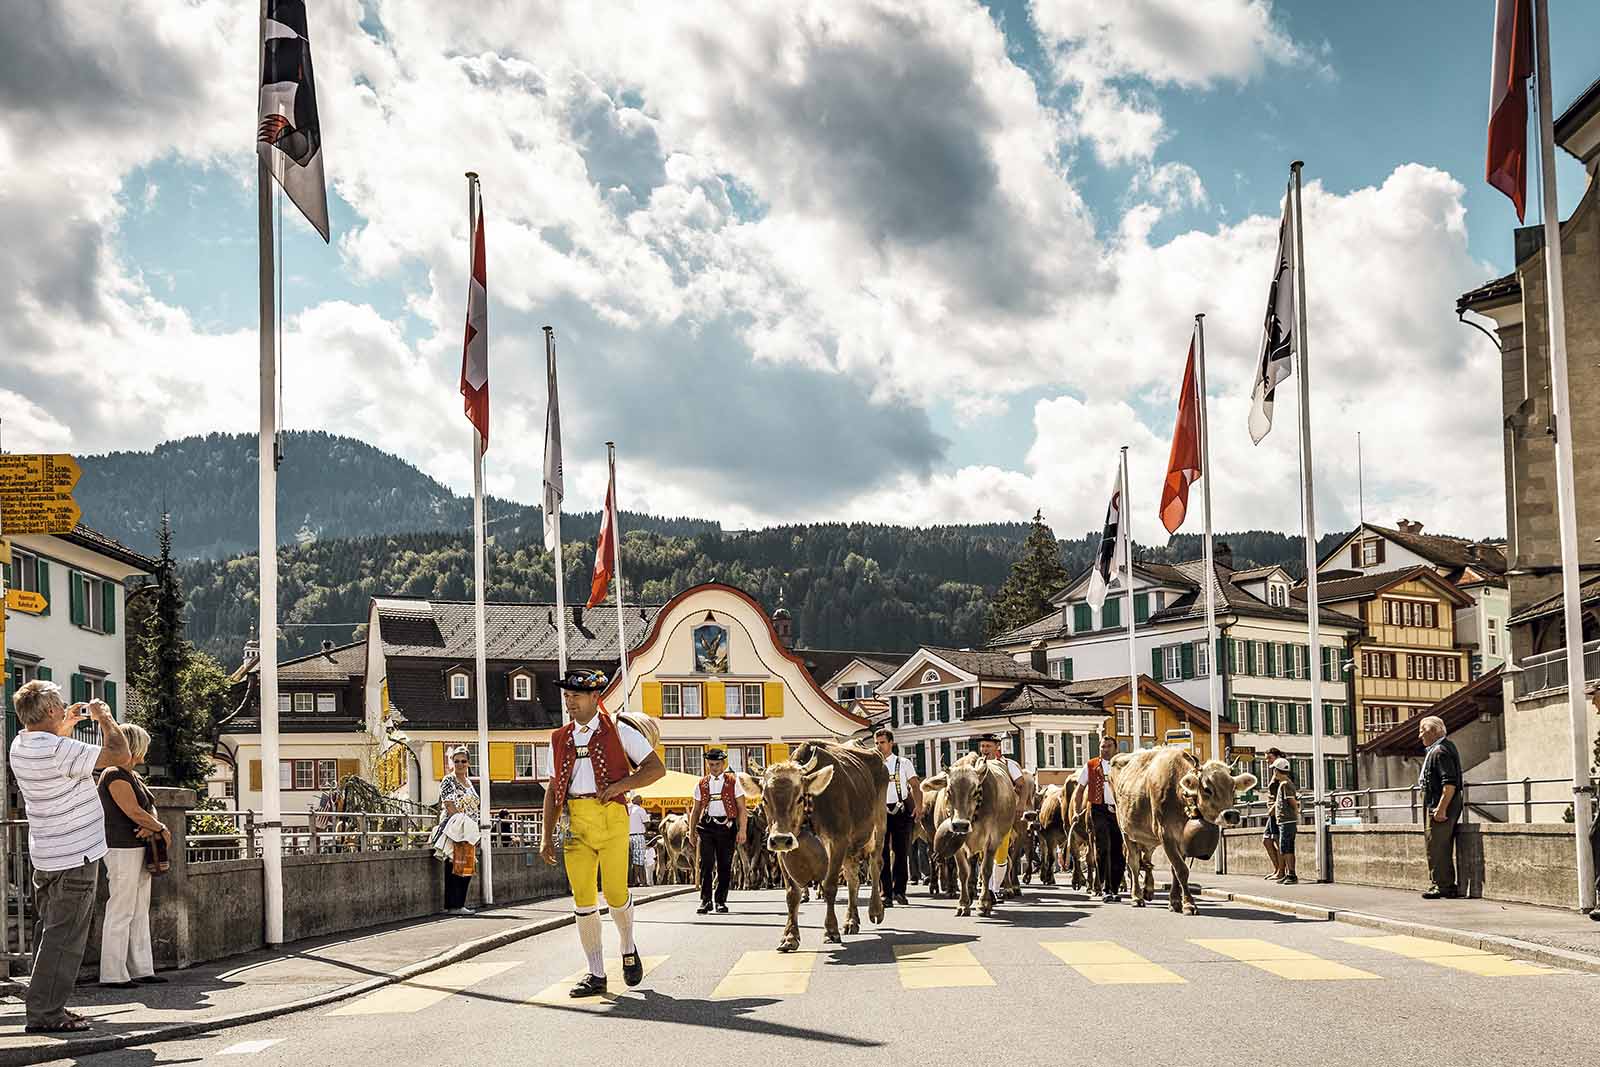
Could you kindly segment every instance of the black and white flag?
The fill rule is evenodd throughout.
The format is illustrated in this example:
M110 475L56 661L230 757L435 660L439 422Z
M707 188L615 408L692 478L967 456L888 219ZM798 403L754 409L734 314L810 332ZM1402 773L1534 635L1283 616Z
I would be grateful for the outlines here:
M259 99L258 152L281 187L327 242L330 237L320 133L304 0L266 0L263 34L264 51Z
M1290 227L1291 196L1286 196L1283 216L1280 227L1275 268L1266 309L1263 343L1253 391L1248 431L1257 445L1270 431L1276 386L1291 375L1291 361L1296 341L1293 335L1295 284Z
M1119 473L1114 485L1107 511L1103 533L1086 592L1086 599L1096 611L1100 610L1105 602L1108 588L1113 577L1120 574L1126 563L1122 533L1121 478Z

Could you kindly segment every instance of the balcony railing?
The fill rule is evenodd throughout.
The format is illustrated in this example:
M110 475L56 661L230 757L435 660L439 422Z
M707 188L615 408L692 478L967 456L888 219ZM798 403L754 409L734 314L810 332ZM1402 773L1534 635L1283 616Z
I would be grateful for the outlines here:
M1464 803L1461 822L1507 822L1514 812L1521 816L1519 821L1529 823L1537 821L1560 822L1573 802L1571 793L1558 790L1555 797L1535 796L1535 786L1571 786L1571 778L1520 779L1465 782L1461 791ZM1332 819L1357 818L1364 822L1376 823L1384 821L1422 823L1427 818L1420 785L1393 788L1329 791L1326 805ZM1260 826L1266 823L1269 802L1261 799L1237 804L1243 826ZM1314 793L1303 789L1299 794L1301 825L1314 824ZM1385 820L1382 812L1405 812L1409 818Z
M280 837L281 854L297 856L387 851L428 848L438 820L434 814L392 813L285 812ZM262 855L261 813L255 811L193 810L186 812L188 820L186 855L189 864L258 858ZM542 827L542 813L493 820L493 844L504 847L538 846Z
M1514 699L1520 700L1531 695L1566 688L1568 680L1565 648L1526 657L1519 661L1521 671L1513 674ZM1584 672L1586 679L1600 678L1600 640L1584 644Z

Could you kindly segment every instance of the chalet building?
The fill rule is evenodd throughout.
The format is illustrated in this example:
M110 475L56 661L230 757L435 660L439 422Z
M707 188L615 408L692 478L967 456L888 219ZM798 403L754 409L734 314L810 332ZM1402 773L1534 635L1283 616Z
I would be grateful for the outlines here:
M1209 713L1143 673L1139 676L1139 709L1135 718L1127 675L1096 679L1075 680L1063 688L1068 695L1100 705L1103 725L1095 734L1075 739L1072 753L1064 753L1064 766L1075 768L1097 753L1101 736L1115 740L1119 751L1126 752L1163 745L1180 745L1202 759L1209 758L1211 725ZM1225 717L1220 718L1221 743L1219 748L1224 760L1233 758L1233 739L1239 731L1239 725ZM1242 758L1247 762L1257 757L1250 755Z
M1359 620L1364 627L1356 644L1353 680L1358 745L1425 711L1429 707L1469 684L1469 654L1455 646L1456 613L1473 602L1428 564L1404 569L1319 581L1319 601L1328 608Z
M601 696L606 708L639 710L659 720L663 762L669 771L698 777L704 773L704 750L712 746L726 748L732 768L749 771L787 758L792 748L804 740L841 740L865 733L870 721L847 712L807 669L806 652L789 649L766 610L747 592L729 585L711 582L683 591L657 611L629 657L628 690L624 693L619 674Z
M876 722L888 718L889 702L878 695L878 690L886 679L902 666L909 657L909 653L897 653L813 650L803 648L796 651L804 659L808 670L826 692L853 714Z
M1361 620L1323 605L1320 614L1321 659L1313 664L1309 648L1306 604L1294 596L1292 578L1280 566L1235 571L1226 544L1215 545L1213 587L1218 638L1215 649L1207 644L1201 560L1172 565L1135 562L1131 606L1135 620L1135 658L1151 680L1209 716L1211 670L1221 671L1222 717L1237 728L1230 736L1233 757L1248 761L1276 746L1294 762L1299 780L1310 782L1313 757L1311 671L1317 669L1322 685L1325 771L1331 788L1342 788L1354 782L1354 728L1347 666L1355 641L1365 628ZM1099 611L1087 602L1087 570L1054 597L1050 614L992 640L989 647L1022 662L1036 662L1041 653L1046 674L1060 680L1125 678L1129 663L1127 627L1128 593L1118 580Z

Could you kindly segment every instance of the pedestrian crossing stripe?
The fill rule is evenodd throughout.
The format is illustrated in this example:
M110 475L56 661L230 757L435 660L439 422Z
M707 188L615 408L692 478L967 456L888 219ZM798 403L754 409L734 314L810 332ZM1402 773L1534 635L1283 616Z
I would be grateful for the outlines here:
M1111 941L1041 941L1041 947L1055 955L1081 975L1098 985L1125 984L1181 984L1187 981L1175 973Z
M1305 981L1365 979L1378 979L1379 975L1260 939L1239 938L1235 939L1189 939L1191 943L1288 980Z
M477 960L453 964L404 982L385 987L327 1014L331 1016L350 1016L411 1013L420 1011L485 980L492 978L517 965L517 961L497 961Z
M1506 957L1470 947L1424 938L1405 935L1345 937L1338 940L1357 946L1371 948L1479 976L1498 977L1542 975L1560 973L1555 969Z
M806 992L818 960L824 954L817 951L780 952L765 950L745 952L713 991L712 999L728 999L749 997L798 995Z
M909 989L995 986L995 981L965 944L910 944L893 946L902 988Z
M569 997L569 990L588 973L587 967L576 971L547 987L529 999L527 1003L553 1006L587 1008L607 1008L630 992L623 978L620 958L607 958L605 962L608 990L607 994L577 998ZM665 955L640 957L646 977L669 958Z

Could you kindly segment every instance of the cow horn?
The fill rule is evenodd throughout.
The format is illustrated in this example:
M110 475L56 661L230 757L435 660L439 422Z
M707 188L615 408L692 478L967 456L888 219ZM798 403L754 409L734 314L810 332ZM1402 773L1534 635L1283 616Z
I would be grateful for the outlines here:
M816 751L808 746L807 750L808 756L807 760L800 767L802 773L808 775L817 770L819 762L819 757Z

